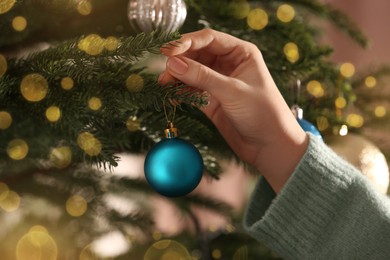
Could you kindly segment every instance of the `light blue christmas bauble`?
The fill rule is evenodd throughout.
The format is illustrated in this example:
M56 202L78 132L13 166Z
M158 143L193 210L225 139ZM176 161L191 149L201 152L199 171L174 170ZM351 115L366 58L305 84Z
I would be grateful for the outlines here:
M312 134L321 139L322 139L322 136L318 129L311 123L304 119L302 119L298 118L297 120L299 124L302 128L304 131L312 133Z
M169 197L177 197L186 195L195 189L201 180L203 171L203 160L199 152L194 145L182 139L175 137L164 139L153 146L146 156L144 167L145 175L146 179L153 189L162 195Z

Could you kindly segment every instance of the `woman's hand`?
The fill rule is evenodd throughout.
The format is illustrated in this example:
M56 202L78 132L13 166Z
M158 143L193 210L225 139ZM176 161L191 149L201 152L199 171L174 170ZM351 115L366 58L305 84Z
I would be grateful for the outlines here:
M185 34L177 46L167 45L160 51L168 57L166 70L160 76L159 83L164 84L174 80L180 80L186 84L206 91L210 94L208 106L201 109L209 117L219 130L227 142L240 158L254 165L268 181L276 192L279 192L306 150L308 138L295 119L275 84L257 47L253 44L223 33L208 29Z

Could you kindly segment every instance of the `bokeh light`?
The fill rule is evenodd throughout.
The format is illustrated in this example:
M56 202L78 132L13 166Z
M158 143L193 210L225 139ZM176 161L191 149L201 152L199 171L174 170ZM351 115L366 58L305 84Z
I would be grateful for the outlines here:
M10 141L7 146L7 153L10 158L14 160L20 160L24 159L27 155L29 150L29 146L28 145L24 140L20 139L14 139Z
M328 129L329 125L329 119L328 121L327 117L323 116L318 116L320 117L316 118L316 123L317 127L320 132L325 130Z
M5 74L8 68L7 61L4 55L0 54L0 78Z
M127 129L131 132L134 132L139 130L141 126L141 123L139 119L135 116L130 116L127 121L126 124Z
M337 97L335 101L335 104L336 108L342 109L342 108L346 107L347 103L346 99L345 98L340 96L341 97Z
M12 117L10 113L6 111L0 111L0 129L3 130L4 130L10 127L12 123Z
M283 4L279 6L276 13L278 19L283 22L286 23L290 22L294 19L295 15L295 9L290 5L287 4Z
M74 217L79 217L83 215L84 215L87 210L87 203L85 199L82 196L78 195L72 195L66 202L66 210L68 213L70 215Z
M146 251L143 259L146 260L154 260L158 259L163 260L183 260L192 259L187 249L181 244L173 240L163 240L156 242L149 248Z
M51 106L46 110L45 115L48 121L53 122L57 122L61 117L61 111L59 107L55 106Z
M119 39L113 36L110 36L106 38L104 47L105 47L106 50L110 51L114 51L118 48L119 44Z
M385 117L387 112L385 107L380 105L379 105L375 107L374 112L375 116L380 118Z
M19 16L15 17L12 21L12 27L17 31L21 31L25 30L25 29L27 26L27 20L22 16Z
M340 67L340 74L345 77L347 78L352 77L355 73L355 67L352 63L346 62L348 63L343 63Z
M27 75L22 79L20 87L21 93L24 98L29 101L34 102L38 102L45 98L47 94L48 90L48 83L46 79L41 75L37 73L32 73Z
M18 209L20 205L20 200L21 202L20 196L14 191L10 190L3 192L3 195L0 194L0 195L2 198L0 201L0 208L9 213L14 211Z
M347 124L352 127L359 128L363 126L364 122L364 120L362 116L361 115L354 113L350 113L352 114L347 115L346 120Z
M248 247L246 246L241 246L241 247L237 249L232 258L232 260L247 260L249 259L248 252Z
M313 96L317 98L319 98L323 96L325 91L320 82L316 80L312 80L310 81L309 81L306 87L307 91Z
M0 201L4 199L6 197L9 190L8 185L2 182L0 182Z
M100 141L92 134L88 132L83 132L78 135L77 142L80 148L86 153L91 156L95 156L99 154L100 153L102 149L102 145Z
M89 15L92 11L92 4L90 0L80 0L77 5L76 8L79 14L84 15L84 16Z
M0 3L0 14L3 14L9 11L14 5L16 1L17 0L1 0Z
M247 21L248 25L251 29L257 30L261 30L265 28L268 24L268 15L264 10L260 8L257 8L250 11L247 17Z
M61 83L61 87L65 90L71 90L74 86L74 82L72 78L68 77L64 77L63 79L62 77Z
M94 252L91 244L90 244L86 246L85 246L82 251L81 251L79 256L79 260L99 260L102 258Z
M54 167L58 168L59 169L63 169L67 167L71 164L72 160L72 152L69 146L59 146L59 147L53 148L50 153L49 158L49 160L53 163Z
M96 34L91 34L80 40L78 44L78 48L83 51L90 55L98 55L102 53L105 47L105 40L98 35Z
M18 241L16 248L16 255L18 260L56 260L58 255L58 250L57 245L53 238L49 235L47 231L41 231L33 229L31 230Z
M126 80L126 86L128 90L128 91L133 92L139 92L143 89L144 85L144 81L143 77L138 74L131 74Z
M299 60L300 56L298 47L295 43L291 42L290 42L286 44L285 45L283 49L284 53L286 57L289 62L294 63Z
M248 15L250 11L250 7L249 3L245 0L241 1L233 1L229 3L229 9L232 16L236 19L243 19L248 16Z
M152 236L154 240L160 240L162 237L162 233L159 231L157 230L153 232Z
M372 88L376 86L377 82L376 78L372 76L367 76L365 79L365 84L368 88Z
M47 229L46 228L46 227L40 225L36 225L32 227L31 227L29 231L30 232L43 232L48 234L49 233Z
M88 101L88 105L89 109L94 110L92 111L96 111L99 110L102 106L102 102L100 98L96 97L91 97Z
M221 250L217 249L213 249L211 253L214 260L215 259L221 259L222 255L222 254Z

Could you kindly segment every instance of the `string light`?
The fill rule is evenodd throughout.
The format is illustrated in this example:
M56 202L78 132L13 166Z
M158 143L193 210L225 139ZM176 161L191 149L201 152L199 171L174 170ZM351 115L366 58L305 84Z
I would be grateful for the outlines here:
M278 19L283 22L286 23L290 22L294 19L295 15L295 9L290 5L287 4L283 4L279 6L276 13Z
M61 117L61 111L59 107L55 106L51 106L46 110L45 115L48 121L53 122L53 123L58 121Z
M87 203L85 199L82 196L78 195L72 195L66 202L66 210L68 213L70 215L74 217L79 217L83 215L84 215L87 210Z
M37 228L34 227L18 241L16 248L16 256L18 260L29 260L33 259L46 260L56 260L58 255L58 248L56 243L52 237L49 234L45 228L41 227Z
M298 46L294 43L292 42L286 43L283 49L284 53L286 57L289 62L294 63L299 60L300 57L299 52Z
M131 132L134 132L139 130L141 126L141 123L139 119L136 119L138 118L134 116L130 116L127 121L126 124L127 129Z
M348 63L343 63L340 67L340 74L345 77L347 78L352 77L355 73L355 69L354 64L346 62Z
M386 113L386 108L384 106L378 105L380 106L376 106L374 112L375 116L380 118L385 117L387 112Z
M346 120L347 124L352 127L359 128L363 126L364 122L364 120L362 116L358 114L352 113L348 115L347 114Z
M377 82L376 78L372 76L367 76L365 79L365 84L368 88L372 88L376 86Z
M111 37L106 38L104 46L106 50L110 51L114 51L118 48L119 44L119 39L113 36L109 36Z
M77 45L79 49L85 52L90 55L94 55L92 56L98 55L102 53L105 47L105 40L98 35L96 34L91 34L87 36L79 41L78 45Z
M64 77L63 79L62 77L61 84L60 82L62 88L65 90L71 90L74 86L74 82L72 78L68 77Z
M85 16L90 14L92 11L92 3L88 0L80 0L77 5L76 8L77 10L80 14Z
M191 257L187 249L181 244L173 240L159 240L147 249L144 255L144 260L152 260L159 259L163 260L180 259L191 259Z
M309 93L313 96L317 98L319 98L323 96L325 91L320 82L316 80L312 80L310 81L309 81L306 88Z
M20 160L24 159L27 156L29 149L28 145L24 140L20 139L14 139L10 141L7 146L7 153L10 158L14 160Z
M59 169L63 169L67 167L71 164L72 160L72 152L69 146L60 146L59 147L53 148L50 153L49 158L49 159L54 166L55 167Z
M9 11L14 5L16 1L17 0L2 0L0 3L0 14L3 14Z
M10 127L12 123L12 118L11 114L6 111L0 111L0 129L3 130L4 130Z
M102 106L102 102L100 98L96 97L91 97L88 101L88 105L89 109L94 110L92 111L96 111L99 110Z
M15 17L12 21L12 27L17 31L21 31L25 30L25 29L27 26L27 20L22 16L19 16Z
M1 53L0 55L0 79L6 72L8 67L6 58Z
M91 156L96 156L100 153L102 149L102 145L100 141L96 138L95 139L94 135L88 132L84 132L80 133L77 139L77 142L80 148L86 153Z
M257 8L250 11L247 17L247 21L248 25L251 29L257 30L261 30L265 28L268 24L268 15L263 9Z
M143 89L144 85L144 81L143 77L138 74L131 74L126 80L126 86L128 90L128 91L133 92L139 92Z
M217 249L213 249L212 252L212 257L215 259L221 259L222 255L222 254L221 250Z
M347 102L345 98L340 96L341 97L337 97L335 101L335 104L336 108L342 109L342 108L346 107Z
M248 2L246 1L234 1L229 3L229 9L231 12L232 16L236 19L243 19L248 16L248 15L250 11L250 6Z
M2 197L5 197L1 200L0 201L0 208L9 213L12 212L16 211L19 208L21 199L20 198L20 197L15 191L9 190L5 192Z
M339 135L342 136L346 136L348 133L348 129L347 125L342 125L339 130Z
M34 102L38 102L45 98L47 94L48 90L48 83L45 78L41 75L37 73L32 73L27 75L22 79L20 87L21 93L24 98L29 101Z

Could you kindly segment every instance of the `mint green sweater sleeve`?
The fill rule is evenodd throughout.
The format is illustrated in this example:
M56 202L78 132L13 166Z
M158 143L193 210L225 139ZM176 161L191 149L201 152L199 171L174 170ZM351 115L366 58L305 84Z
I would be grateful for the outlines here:
M277 196L264 178L260 179L251 197L245 214L244 225L249 234L263 243L281 257L285 259L354 259L390 259L390 202L388 197L375 191L368 181L359 171L339 157L321 141L309 133L310 137L308 149L280 194Z

